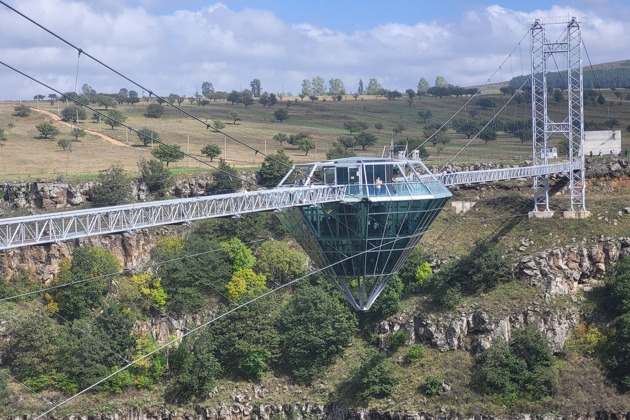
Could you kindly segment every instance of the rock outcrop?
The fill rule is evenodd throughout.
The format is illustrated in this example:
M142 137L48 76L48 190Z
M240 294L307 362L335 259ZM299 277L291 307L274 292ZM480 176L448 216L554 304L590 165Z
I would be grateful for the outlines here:
M550 295L564 295L573 294L584 288L589 288L592 282L600 280L606 272L606 267L614 264L622 257L630 255L630 238L601 238L597 243L589 247L568 246L564 248L548 250L521 258L516 267L516 276L525 283L536 287Z

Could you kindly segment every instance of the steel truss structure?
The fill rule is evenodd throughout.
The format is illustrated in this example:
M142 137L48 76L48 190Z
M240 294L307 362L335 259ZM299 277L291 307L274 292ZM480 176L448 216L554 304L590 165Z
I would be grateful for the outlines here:
M546 38L544 25L537 20L530 29L531 51L532 136L533 166L547 165L549 157L548 148L549 137L555 133L563 134L568 140L569 167L565 173L569 177L570 211L585 211L585 175L583 145L583 81L581 32L579 23L574 17L567 25L558 41L550 42ZM554 60L557 55L562 57L567 69L566 77L567 83L568 104L566 117L560 122L554 122L549 118L547 105L548 97L547 82L548 60ZM533 177L534 201L534 211L549 211L549 175L541 175Z
M289 207L343 201L356 201L355 197L346 194L346 186L315 186L308 187L283 188L253 192L168 200L38 215L12 218L0 219L0 250L40 244L52 243L91 236L133 231L138 229L171 224L186 223L207 218L237 216L247 213L262 211L271 211ZM436 174L431 176L448 186L463 185L538 176L547 177L552 174L566 174L571 168L568 162L547 165L488 170Z
M0 221L0 250L32 245L57 242L91 236L131 231L138 229L171 224L186 223L201 219L230 216L234 217L245 213L274 210L290 207L340 201L345 196L345 186L314 186L289 189L279 189L160 201L39 215L11 218Z

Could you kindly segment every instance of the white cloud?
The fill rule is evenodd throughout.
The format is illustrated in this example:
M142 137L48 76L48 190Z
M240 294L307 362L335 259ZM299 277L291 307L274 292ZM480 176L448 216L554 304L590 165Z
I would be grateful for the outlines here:
M15 7L85 51L129 77L160 94L177 93L191 95L203 81L211 81L218 90L246 89L253 78L261 79L264 90L300 92L302 79L321 75L324 79L341 78L348 90L356 89L359 79L377 78L385 88L402 90L415 87L420 77L424 77L431 83L441 74L451 83L463 86L484 84L512 50L512 54L495 77L504 80L529 70L529 39L525 35L535 18L563 20L575 15L583 24L583 37L591 59L595 63L628 59L630 39L624 31L628 8L617 8L616 15L602 16L594 4L582 9L554 6L528 13L499 6L471 9L459 20L438 20L419 22L415 24L385 23L367 30L343 32L306 23L286 22L269 10L249 9L234 11L221 2L196 10L182 10L160 15L147 11L162 4L161 0L139 0L132 4L124 0L82 2L77 0L15 0ZM74 90L77 61L77 52L5 8L0 8L0 60L64 91ZM79 62L79 87L87 82L99 92L116 92L122 87L138 90L133 85L82 56ZM46 91L5 68L0 68L0 98L15 98L22 92L25 97Z

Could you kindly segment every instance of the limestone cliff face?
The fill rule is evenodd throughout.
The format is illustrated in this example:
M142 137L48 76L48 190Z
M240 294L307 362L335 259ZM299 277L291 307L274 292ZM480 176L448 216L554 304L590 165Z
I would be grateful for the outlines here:
M592 246L575 247L571 246L560 249L553 249L523 257L516 266L516 275L524 282L539 288L544 292L553 296L574 294L580 289L589 288L591 283L599 280L605 273L607 266L613 265L622 257L630 255L630 238L602 238Z
M151 229L142 229L127 233L97 236L59 243L11 249L0 254L0 276L11 277L19 268L26 268L32 272L45 283L50 282L57 273L59 264L62 259L71 257L73 249L78 246L86 246L103 248L115 255L125 269L131 269L145 265L149 263L151 250L159 238L165 236L177 236L185 234L182 228L160 227Z
M571 246L560 249L552 249L525 256L516 264L515 270L517 278L525 284L539 288L545 298L543 302L527 304L523 307L514 309L508 313L492 313L482 310L464 309L455 314L428 314L420 307L397 315L380 323L378 332L380 348L386 349L393 334L402 329L408 337L408 345L417 341L430 344L442 351L459 350L467 350L477 353L487 349L495 338L501 337L509 341L511 328L519 329L531 325L545 334L554 352L559 352L575 327L579 324L580 316L578 305L547 305L554 297L566 295L577 301L575 294L581 290L588 290L602 278L608 267L615 264L620 258L630 255L630 238L601 238L595 245L581 247Z

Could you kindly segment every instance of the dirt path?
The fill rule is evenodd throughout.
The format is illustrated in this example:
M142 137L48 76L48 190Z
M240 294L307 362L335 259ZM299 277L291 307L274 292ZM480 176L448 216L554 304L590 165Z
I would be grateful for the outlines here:
M86 133L94 135L112 144L119 146L126 147L131 147L124 143L103 134L94 130L84 129ZM40 109L35 108L31 108L32 110L45 115L49 117L54 121L60 124L68 127L72 127L74 125L72 124L61 120L59 116L51 112Z

